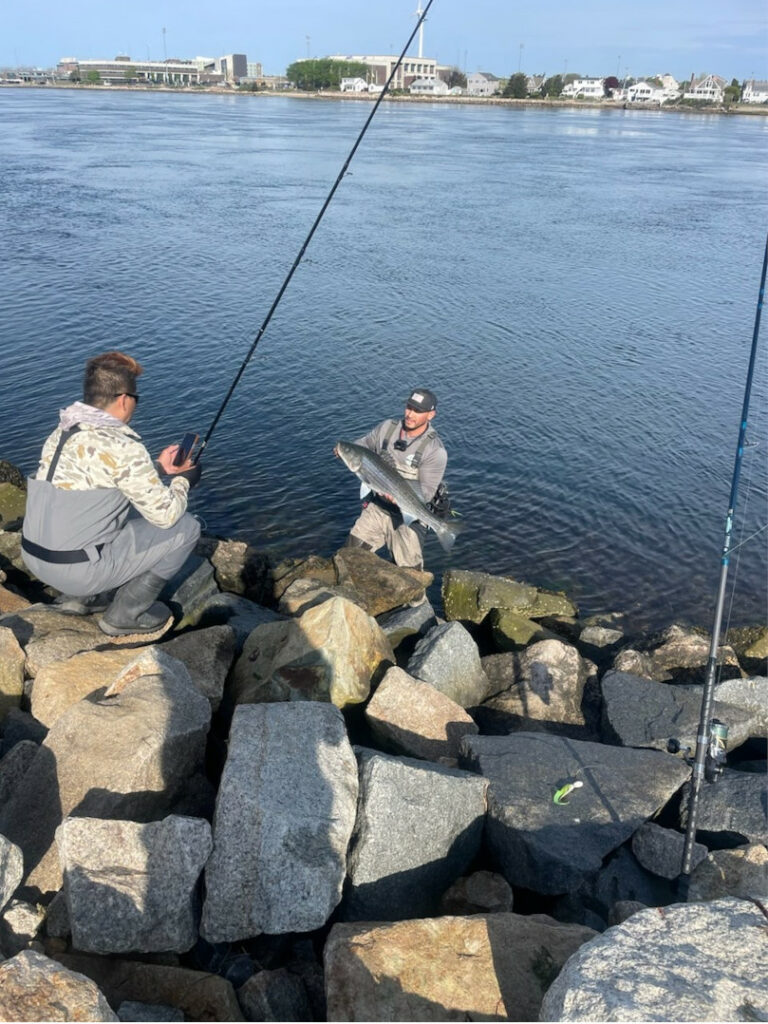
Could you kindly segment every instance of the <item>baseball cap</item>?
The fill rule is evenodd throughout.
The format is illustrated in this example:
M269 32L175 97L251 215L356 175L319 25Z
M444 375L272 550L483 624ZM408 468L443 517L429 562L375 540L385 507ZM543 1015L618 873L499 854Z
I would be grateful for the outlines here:
M429 412L436 409L437 401L435 394L430 390L423 388L417 388L412 391L410 395L406 400L406 405L409 405L421 412Z

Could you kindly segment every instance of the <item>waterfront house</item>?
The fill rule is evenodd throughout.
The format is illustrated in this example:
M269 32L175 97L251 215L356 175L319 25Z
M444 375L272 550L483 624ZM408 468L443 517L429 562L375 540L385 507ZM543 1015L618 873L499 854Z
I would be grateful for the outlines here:
M467 93L471 96L490 96L500 92L500 79L496 76L490 73L482 72L472 72L467 75Z
M413 95L448 95L450 90L446 82L439 78L423 78L413 81L409 87L409 93Z
M625 98L628 103L655 103L660 105L666 100L665 90L660 86L646 80L641 80L628 87L625 93Z
M539 94L547 76L543 75L531 75L527 77L526 85L528 94L532 96Z
M768 103L768 81L760 81L752 79L746 82L744 86L742 97L742 102L746 103L755 104Z
M348 77L346 78L341 78L339 87L341 92L363 93L368 91L368 85L364 79L360 77Z
M713 103L722 103L724 99L724 90L727 84L725 80L719 76L711 74L703 77L696 81L692 80L688 90L684 92L683 97L685 99L698 100Z
M578 78L564 86L561 96L565 98L603 99L605 94L603 78Z

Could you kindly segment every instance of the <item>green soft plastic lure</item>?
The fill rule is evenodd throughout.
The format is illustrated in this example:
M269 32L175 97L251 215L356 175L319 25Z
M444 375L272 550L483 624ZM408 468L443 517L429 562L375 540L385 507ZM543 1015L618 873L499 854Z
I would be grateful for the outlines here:
M568 783L557 789L553 797L553 803L560 806L568 804L569 800L568 798L573 791L583 786L583 782L580 780Z

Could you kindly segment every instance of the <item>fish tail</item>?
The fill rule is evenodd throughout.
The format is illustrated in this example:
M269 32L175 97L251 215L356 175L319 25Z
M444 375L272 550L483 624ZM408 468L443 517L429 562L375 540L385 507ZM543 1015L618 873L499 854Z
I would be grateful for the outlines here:
M442 524L434 529L440 543L445 551L450 551L463 528L464 524L456 522Z

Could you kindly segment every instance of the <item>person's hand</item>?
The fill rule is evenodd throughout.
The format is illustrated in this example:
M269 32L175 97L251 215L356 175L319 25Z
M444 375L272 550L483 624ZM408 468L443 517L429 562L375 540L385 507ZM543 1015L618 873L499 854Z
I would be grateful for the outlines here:
M186 472L194 468L195 463L190 457L184 462L179 465L174 465L174 459L180 447L177 443L167 447L160 453L156 460L163 472L167 475L175 475Z

